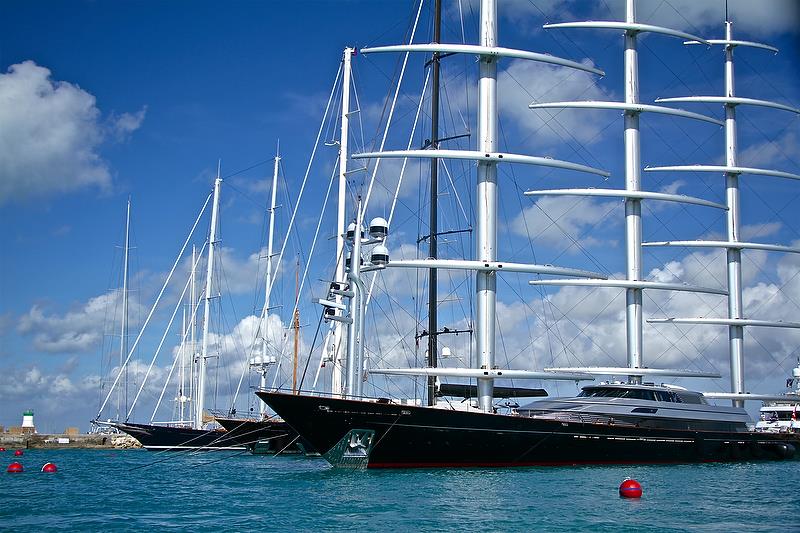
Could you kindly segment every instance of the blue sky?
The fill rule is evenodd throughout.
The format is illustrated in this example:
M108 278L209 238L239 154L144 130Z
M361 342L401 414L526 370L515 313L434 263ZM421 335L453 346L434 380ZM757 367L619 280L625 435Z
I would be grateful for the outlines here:
M295 199L344 47L401 43L416 9L415 1L353 1L341 2L3 2L0 15L5 22L0 43L0 122L8 125L0 135L0 247L0 426L18 425L23 409L34 407L40 428L55 432L70 424L86 428L98 404L104 332L109 320L99 298L115 287L127 196L133 201L134 285L140 308L146 310L212 183L218 158L222 160L224 258L236 309L219 334L232 334L258 304L258 250L263 247L262 218L276 143L280 139L285 189ZM532 100L609 99L622 97L621 37L614 32L543 31L543 22L619 17L621 1L595 3L561 0L500 2L500 44L593 62L608 74L602 79L519 62L502 63L500 70L503 150L564 158L610 170L610 180L523 168L503 170L501 253L505 258L624 273L622 212L615 202L523 198L522 190L566 186L621 186L621 119L613 112L538 115L525 108ZM551 362L624 364L619 321L625 296L606 291L552 290L545 301L521 278L500 289L504 356L511 365L541 367ZM776 44L782 52L737 51L738 94L799 105L797 5L787 1L771 0L754 8L750 2L730 2L738 38ZM722 94L722 51L681 45L676 39L644 37L640 55L643 103L663 95ZM789 180L743 179L743 222L755 241L789 244L799 240L800 188ZM721 159L724 137L717 127L646 116L641 122L644 164L716 163ZM799 119L783 112L741 110L740 141L742 163L800 173ZM799 321L797 259L755 253L745 263L748 304L763 317ZM652 365L724 369L725 330L667 333L651 331ZM372 146L398 57L358 56L355 69L364 135L356 128L351 143ZM798 354L796 334L754 331L748 374L761 393L777 391ZM641 1L641 20L720 38L722 30L722 1ZM722 215L694 208L646 207L645 240L702 238L725 231ZM646 270L652 277L724 285L719 256L687 248L646 251ZM444 130L449 136L476 130L474 115L462 109L476 101L473 58L453 57L445 64ZM378 335L373 357L397 364L409 360L420 281L404 274L384 283L404 290L391 298L411 312ZM337 152L321 146L301 212L299 240L307 251ZM408 255L426 223L418 221L421 175L405 183L390 250ZM412 59L387 147L404 149L420 90L423 57ZM444 184L442 226L453 229L463 226L455 191L469 217L474 170L452 163L453 187ZM719 176L645 175L648 190L672 190L723 201ZM651 314L725 310L717 301L656 295ZM453 297L442 307L443 320L458 326L468 308L469 283L448 277ZM330 272L330 207L320 252L309 285L319 295ZM445 41L461 42L459 4L446 2ZM318 312L303 299L304 345L311 345ZM466 40L476 36L475 2L462 4ZM454 238L443 254L470 254L470 241ZM429 41L429 6L425 5L416 43ZM294 282L283 279L277 299L290 308ZM385 216L391 198L380 193L370 213ZM387 188L396 184L398 166L385 165ZM389 308L390 296L376 297L375 312ZM721 117L721 108L698 106L691 109ZM553 326L549 320L567 314L566 326ZM278 227L285 228L289 205L282 209ZM161 332L147 334L151 351ZM461 338L452 351L469 352ZM353 191L359 190L363 177L352 178ZM468 138L452 146L475 146ZM723 391L727 378L710 388ZM168 368L168 354L157 365Z

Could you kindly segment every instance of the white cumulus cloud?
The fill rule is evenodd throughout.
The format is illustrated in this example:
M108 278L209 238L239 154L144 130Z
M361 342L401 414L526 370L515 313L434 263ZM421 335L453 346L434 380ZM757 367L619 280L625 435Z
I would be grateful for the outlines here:
M721 1L714 2L691 0L638 0L637 5L637 15L642 21L692 31L698 29L716 31L720 39L724 30L725 2ZM736 28L746 31L752 31L762 35L771 35L783 33L793 33L797 31L800 14L800 4L795 0L728 0L729 16ZM612 11L618 16L624 16L624 2L620 0L609 0ZM711 34L702 36L710 38Z
M599 141L602 128L608 120L601 111L550 109L529 110L528 105L534 102L547 102L581 100L615 100L612 96L596 84L598 77L586 72L535 62L516 60L509 63L507 68L498 73L498 92L503 96L498 100L502 116L528 134L532 134L531 141L537 146L547 145L551 147L570 141L589 143ZM591 65L586 59L583 64Z
M128 138L130 134L139 128L144 120L147 109L146 105L136 113L129 113L125 112L117 116L112 116L112 122L111 126L114 133L118 140L124 140Z
M39 305L32 306L30 310L19 318L17 329L22 335L32 337L34 349L49 353L60 353L91 352L100 346L104 332L104 323L113 324L114 309L120 305L121 293L115 292L90 298L87 302L63 314L49 314ZM129 302L129 316L141 316L143 311L139 303Z
M501 15L521 24L536 26L535 23L571 21L580 18L624 20L625 12L625 0L609 0L591 3L580 0L538 0L534 2L526 0L509 0L500 11ZM722 36L726 2L706 0L636 0L636 21L690 31L705 30L716 30ZM800 4L795 0L727 0L730 18L739 29L769 35L797 32L800 15Z
M609 214L613 212L620 204L614 201L600 201L589 199L577 199L573 197L543 197L534 204L524 209L514 220L512 224L513 231L522 236L528 236L539 244L556 245L562 245L577 241L580 237L581 247L596 246L602 243L597 238L584 235L584 233L603 221L608 220ZM575 247L569 247L574 253L580 250Z
M52 79L50 70L29 60L9 67L8 72L0 75L0 150L0 204L16 200L68 192L89 187L108 188L112 182L108 164L99 155L98 148L110 134L122 140L141 125L146 109L133 114L125 113L111 117L110 124L104 125L94 96L76 85Z

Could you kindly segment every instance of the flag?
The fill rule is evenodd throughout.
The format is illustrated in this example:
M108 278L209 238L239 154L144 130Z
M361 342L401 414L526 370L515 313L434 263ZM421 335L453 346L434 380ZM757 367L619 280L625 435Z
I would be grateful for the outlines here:
M797 421L797 404L795 404L792 411L791 420L793 421Z

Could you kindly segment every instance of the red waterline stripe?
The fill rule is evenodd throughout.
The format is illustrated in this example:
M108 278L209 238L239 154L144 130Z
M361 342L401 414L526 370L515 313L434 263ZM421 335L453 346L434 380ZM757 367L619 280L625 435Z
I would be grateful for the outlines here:
M375 463L371 462L366 466L369 468L431 468L435 467L442 468L490 467L508 467L531 466L568 466L591 465L635 465L658 464L690 464L694 462L690 461L644 461L550 461L544 462L540 461L528 462L464 462L460 463L440 462L417 462L403 463L393 462ZM697 462L706 463L724 462L721 460L705 459Z

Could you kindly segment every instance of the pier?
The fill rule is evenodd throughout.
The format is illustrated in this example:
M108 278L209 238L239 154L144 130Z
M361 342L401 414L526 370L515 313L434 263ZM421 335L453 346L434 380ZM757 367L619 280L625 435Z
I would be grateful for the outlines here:
M135 439L127 435L106 433L80 434L20 434L0 433L0 446L9 449L64 449L68 448L81 449L118 449L141 448L141 444Z

